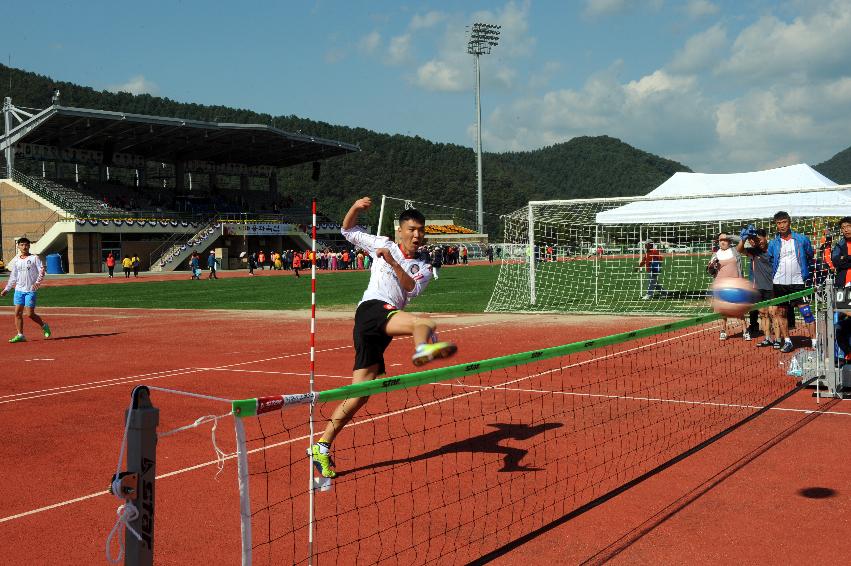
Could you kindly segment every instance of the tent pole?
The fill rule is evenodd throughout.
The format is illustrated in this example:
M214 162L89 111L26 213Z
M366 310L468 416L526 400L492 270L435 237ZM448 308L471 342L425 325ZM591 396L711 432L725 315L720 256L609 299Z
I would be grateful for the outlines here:
M599 255L597 252L600 246L599 233L599 224L595 224L594 266L594 304L598 305L599 281Z

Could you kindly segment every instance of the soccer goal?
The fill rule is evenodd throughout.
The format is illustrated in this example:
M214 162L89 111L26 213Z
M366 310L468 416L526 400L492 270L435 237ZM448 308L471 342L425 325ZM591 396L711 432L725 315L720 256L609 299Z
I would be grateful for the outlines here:
M838 218L851 214L851 185L824 188L796 189L682 196L536 201L504 217L505 246L509 253L502 254L499 276L486 311L536 311L629 314L694 314L709 311L708 297L711 280L706 268L722 231L737 237L742 229L750 224L766 230L770 239L776 232L773 216L778 211L786 211L792 216L792 229L809 237L815 250L814 271L817 279L825 274L824 251L839 234Z

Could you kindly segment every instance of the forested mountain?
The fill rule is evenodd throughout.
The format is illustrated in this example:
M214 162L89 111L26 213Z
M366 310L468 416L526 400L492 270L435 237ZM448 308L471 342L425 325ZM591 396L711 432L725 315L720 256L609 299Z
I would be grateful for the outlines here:
M812 167L830 179L839 184L851 184L851 147L850 147L838 153L828 160Z
M434 143L418 136L389 135L364 129L329 124L289 115L272 116L243 109L178 102L163 97L101 91L0 65L0 97L11 96L16 107L47 108L56 89L61 92L61 105L221 122L270 124L282 129L358 144L362 152L324 162L319 183L312 183L310 165L283 169L279 174L279 189L299 204L306 204L312 194L320 195L325 213L335 217L341 215L355 195L390 195L474 209L476 200L475 156L473 149L453 144ZM637 149L613 137L577 137L567 142L528 152L488 153L484 155L484 208L488 213L501 214L516 210L531 200L640 195L656 187L677 171L691 171L687 166ZM838 183L851 183L851 151L850 147L815 168ZM491 220L487 229L494 232L496 220Z

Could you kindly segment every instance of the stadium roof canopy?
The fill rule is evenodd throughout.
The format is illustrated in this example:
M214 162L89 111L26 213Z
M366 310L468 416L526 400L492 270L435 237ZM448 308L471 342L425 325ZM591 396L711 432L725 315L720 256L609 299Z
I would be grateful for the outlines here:
M797 164L763 171L726 174L710 174L678 172L648 194L622 206L597 213L596 222L602 224L663 224L689 222L771 218L776 211L785 210L793 217L846 216L851 210L851 192L805 164Z
M206 122L179 118L152 116L102 110L66 107L55 104L35 114L18 112L27 117L0 138L0 151L20 143L56 147L62 150L68 149L103 152L104 156L116 154L133 154L150 161L174 162L195 160L216 163L233 163L256 166L286 167L359 151L358 146L338 141L284 131L267 125Z

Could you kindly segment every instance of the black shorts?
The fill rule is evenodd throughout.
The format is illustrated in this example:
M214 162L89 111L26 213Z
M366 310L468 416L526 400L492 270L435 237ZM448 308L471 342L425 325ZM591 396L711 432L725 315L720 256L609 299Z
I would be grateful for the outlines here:
M759 298L759 302L769 300L775 298L773 289L756 289Z
M805 290L806 286L802 284L783 285L773 284L773 294L774 298L780 297ZM788 305L796 306L802 303L802 299L798 298L788 302L775 305L784 307Z
M360 304L356 310L353 337L355 349L355 361L353 370L363 369L379 363L378 374L382 375L386 371L383 354L393 338L385 333L386 324L392 316L400 311L392 305L379 300L369 300Z

